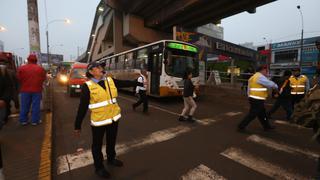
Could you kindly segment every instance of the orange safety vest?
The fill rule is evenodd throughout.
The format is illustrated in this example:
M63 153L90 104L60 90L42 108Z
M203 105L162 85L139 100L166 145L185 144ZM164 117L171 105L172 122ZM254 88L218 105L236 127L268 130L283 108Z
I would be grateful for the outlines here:
M104 89L98 84L90 80L86 82L90 92L90 101L89 108L91 112L91 125L94 126L102 126L110 124L114 121L118 121L120 119L121 115L121 111L116 99L118 95L116 86L115 85L111 77L106 77L108 78L104 81L106 88L107 89Z
M258 72L254 74L249 80L248 87L249 85L249 97L260 100L266 100L266 99L268 96L268 89L264 86L260 84L257 83L258 80L261 75L262 77L262 74Z

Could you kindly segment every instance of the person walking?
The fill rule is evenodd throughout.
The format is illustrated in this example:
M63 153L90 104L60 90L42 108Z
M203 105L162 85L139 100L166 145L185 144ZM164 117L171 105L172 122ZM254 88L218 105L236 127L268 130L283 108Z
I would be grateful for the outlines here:
M275 95L276 99L277 98L273 106L270 111L268 111L267 115L268 119L271 119L272 114L276 112L280 106L286 111L286 120L289 121L293 112L292 108L291 93L291 89L290 82L289 78L290 78L292 74L291 71L287 70L286 70L281 78L279 79L278 84L279 89Z
M248 94L250 106L250 108L249 112L238 125L238 130L243 131L244 131L248 124L257 117L260 121L261 125L263 126L264 130L267 130L274 129L274 127L270 125L269 121L267 117L264 103L268 96L268 88L277 89L278 89L278 87L274 82L269 80L266 76L267 76L267 67L265 66L260 66L259 68L258 66L256 73L249 79L248 88Z
M186 121L192 123L196 121L193 119L193 115L197 107L197 106L193 98L195 86L193 84L191 80L192 76L192 72L190 71L186 71L183 78L184 80L184 89L183 93L184 107L182 112L178 120L181 121ZM188 117L186 116L188 112L189 111Z
M11 115L11 101L13 101L16 109L19 109L20 105L19 102L18 91L18 80L16 74L16 73L12 68L11 70L9 62L5 59L1 59L1 56L0 58L0 65L5 66L6 68L5 70L9 81L10 83L9 88L10 86L10 99L6 104L6 113L5 117L4 122L7 123L10 115Z
M10 100L10 83L7 72L6 67L7 66L1 65L0 66L0 128L1 130L4 124L5 124L6 108L7 107L6 105ZM0 179L4 179L3 171L3 167L2 156L1 147L2 143L0 143Z
M320 86L320 67L318 70L317 68L315 75L313 77L312 87L316 86L316 85Z
M104 71L102 65L95 61L88 64L86 75L89 80L83 85L80 98L80 102L74 126L74 132L77 137L79 137L81 132L81 125L88 109L90 109L91 114L90 118L92 134L92 153L94 162L95 172L99 177L105 178L109 178L110 176L109 172L105 168L103 162L102 146L104 134L106 134L106 142L107 146L106 150L107 156L107 164L118 167L123 166L123 162L117 159L116 158L116 154L115 147L119 120L121 117L120 108L117 102L118 93L116 88L140 86L144 84L134 81L129 81L117 80L110 77L104 77Z
M35 54L30 54L27 59L28 60L28 64L21 66L18 70L17 77L21 86L20 90L21 100L20 120L20 124L24 126L28 124L28 114L31 106L32 110L31 115L31 124L35 126L41 123L40 116L40 106L42 95L42 91L43 83L46 79L46 75L45 71L41 66L37 65L37 58Z
M137 80L139 83L143 83L143 86L137 86L136 89L136 94L140 95L139 96L139 98L137 102L132 105L133 110L135 110L139 105L143 103L143 113L148 113L148 103L147 90L148 86L147 71L145 69L141 69L140 71L140 75Z
M294 109L294 105L300 102L304 97L306 93L310 88L309 80L308 80L307 76L303 75L301 75L300 70L300 68L297 68L293 70L293 74L290 78L290 84L292 88L291 92L292 98L292 105Z

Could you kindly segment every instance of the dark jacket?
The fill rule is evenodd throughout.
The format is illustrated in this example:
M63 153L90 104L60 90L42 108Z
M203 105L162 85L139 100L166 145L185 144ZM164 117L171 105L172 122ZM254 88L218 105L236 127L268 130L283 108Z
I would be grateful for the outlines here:
M10 88L10 84L11 86L10 82L7 72L3 71L3 73L0 68L0 100L4 100L7 104L10 100L10 93L11 95Z
M80 102L76 118L74 126L75 126L75 129L81 129L81 125L84 118L87 112L90 101L90 91L86 83L84 83L82 87L81 95L80 98ZM137 81L131 81L119 80L113 79L114 82L116 87L118 88L131 87L139 86L143 86L143 83L135 82ZM103 80L102 80L97 83L104 89L106 89L105 84Z
M283 87L282 93L280 94L278 98L284 99L288 99L291 98L291 91L292 87L291 89L289 78L283 77L279 78L277 82L279 93L282 87ZM285 81L286 82L287 79L287 82L285 86L284 85Z
M188 97L193 96L194 88L194 86L191 80L192 79L185 79L184 82L184 86L183 97Z

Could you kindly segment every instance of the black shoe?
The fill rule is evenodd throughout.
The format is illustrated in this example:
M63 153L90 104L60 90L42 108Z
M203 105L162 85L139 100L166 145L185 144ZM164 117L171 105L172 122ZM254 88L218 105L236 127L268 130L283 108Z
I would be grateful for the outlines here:
M276 129L275 128L275 126L267 126L269 127L264 127L264 131L268 131Z
M107 179L110 178L111 175L110 174L106 169L102 168L95 171L95 172L99 177Z
M192 116L188 116L187 120L185 121L192 123L196 122L195 121Z
M111 165L117 167L122 167L123 166L123 162L117 159L112 159L114 160L108 160L107 164L108 162L108 165Z
M186 121L186 118L183 116L179 116L178 121Z
M237 127L237 131L241 133L245 133L246 131L246 129L241 127Z

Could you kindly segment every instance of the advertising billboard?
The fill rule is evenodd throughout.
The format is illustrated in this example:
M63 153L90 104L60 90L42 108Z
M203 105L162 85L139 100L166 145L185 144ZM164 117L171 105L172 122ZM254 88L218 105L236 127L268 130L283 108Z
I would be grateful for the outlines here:
M50 63L53 64L57 65L61 63L62 61L63 63L63 55L59 54L50 54ZM40 58L41 59L40 63L43 64L48 64L48 57L46 53L41 53Z

